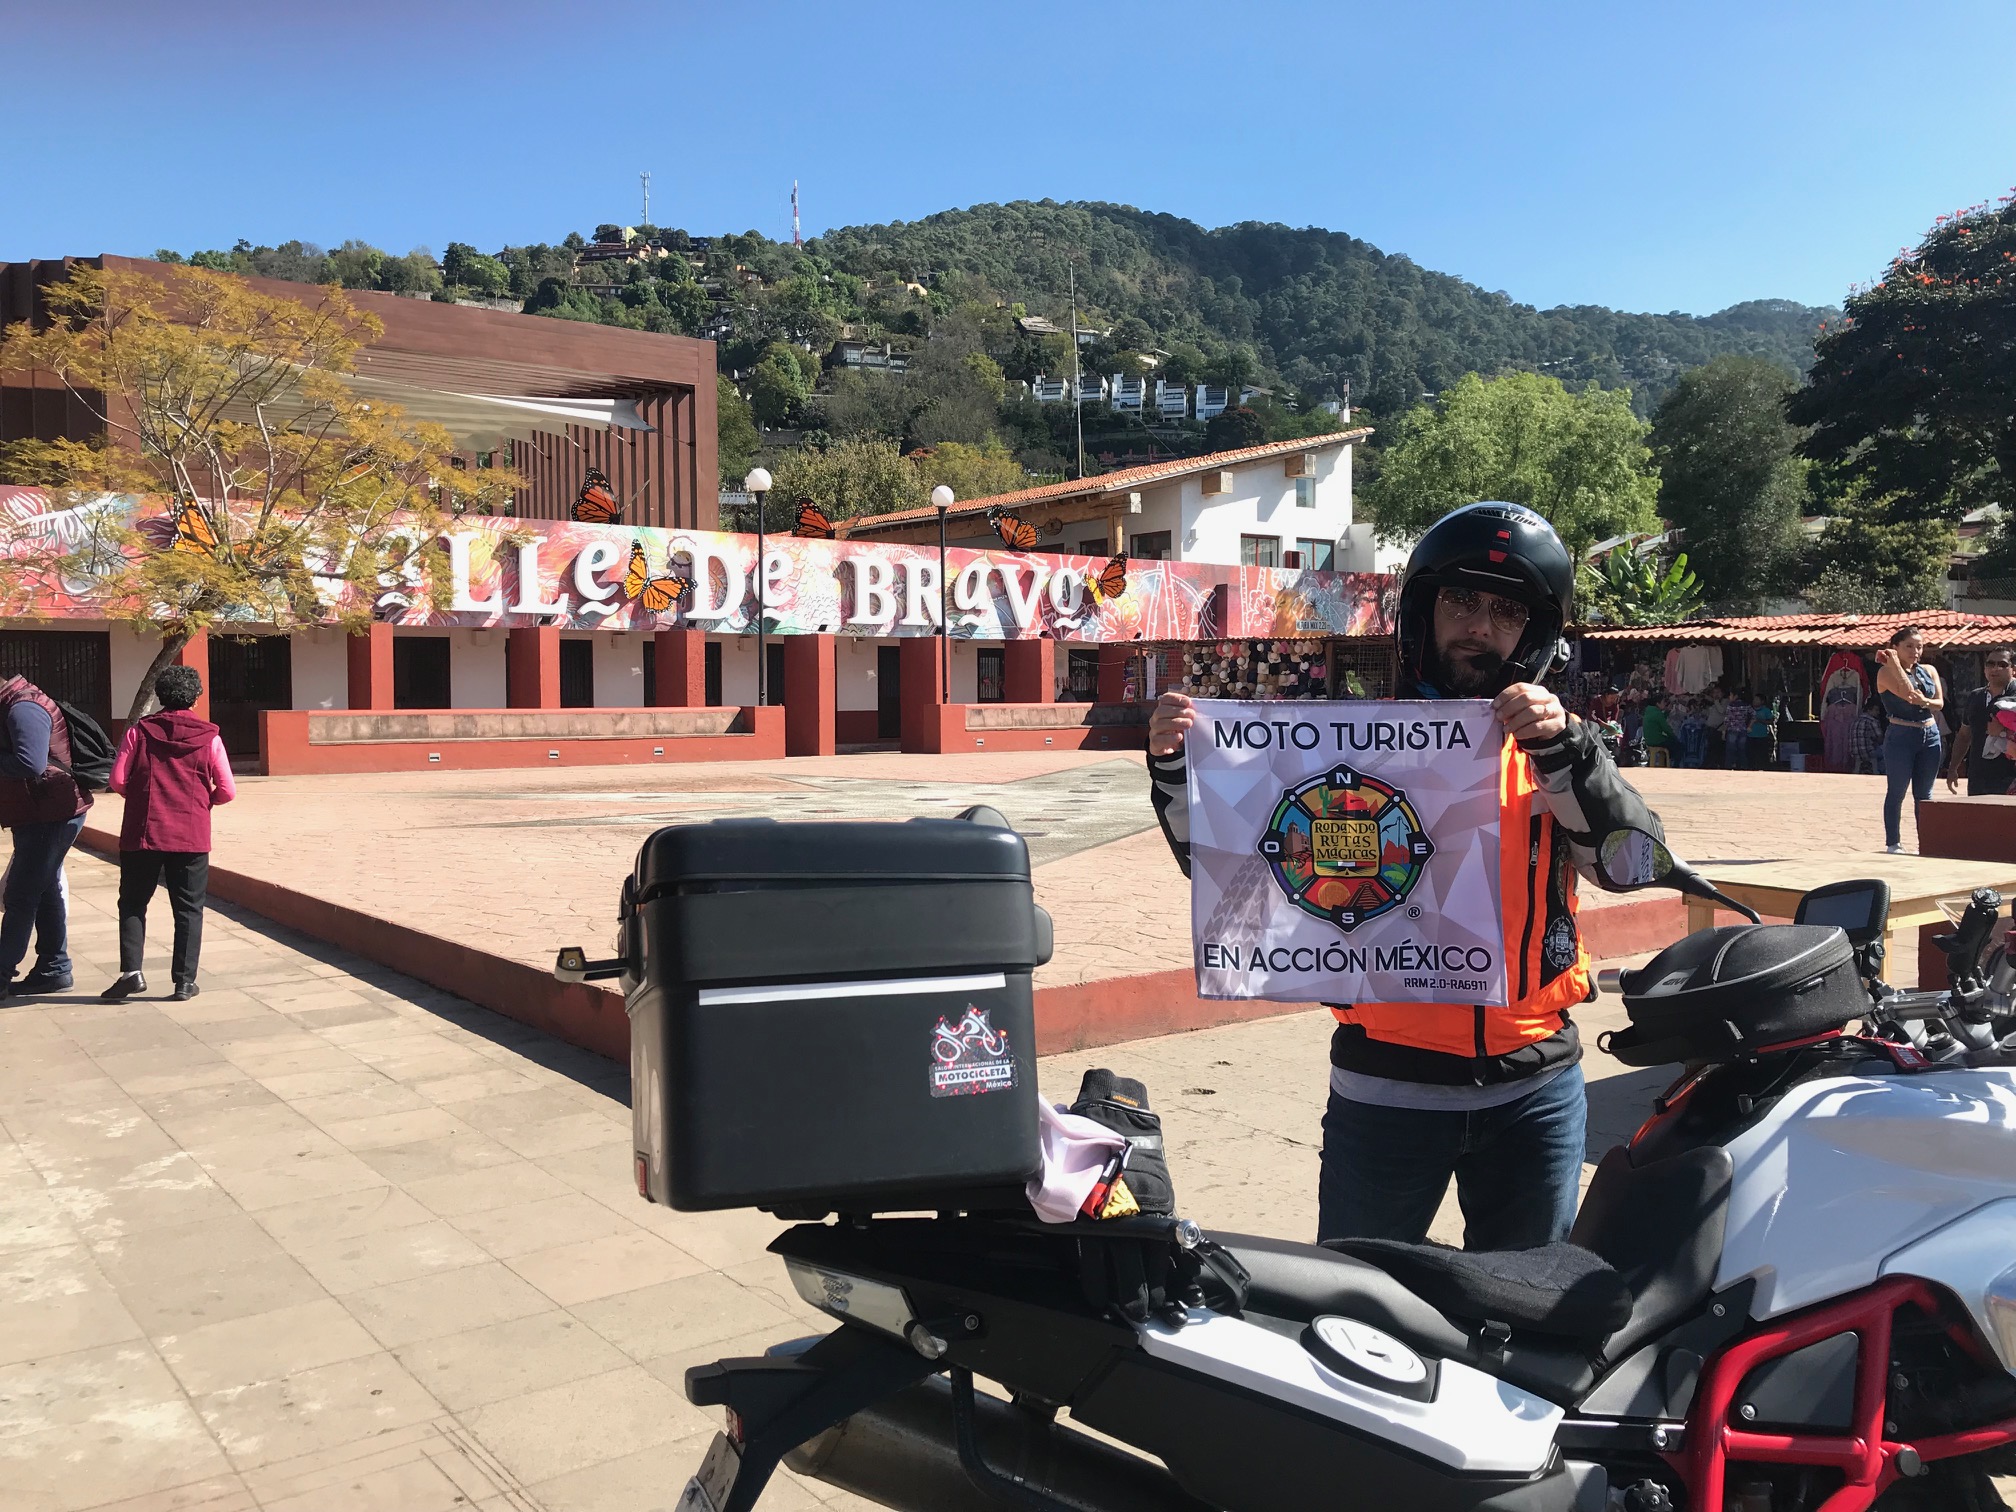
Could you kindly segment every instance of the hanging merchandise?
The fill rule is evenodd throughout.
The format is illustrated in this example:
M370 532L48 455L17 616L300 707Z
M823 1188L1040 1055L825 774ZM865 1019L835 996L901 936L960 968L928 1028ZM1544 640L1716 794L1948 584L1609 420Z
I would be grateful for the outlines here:
M1829 660L1822 677L1822 710L1820 719L1826 768L1834 772L1849 772L1854 769L1853 734L1856 722L1867 699L1869 686L1863 661L1859 653L1844 650L1836 652Z
M1183 684L1181 691L1197 697L1296 699L1328 697L1331 661L1324 641L1271 641L1223 642L1192 649L1179 665Z

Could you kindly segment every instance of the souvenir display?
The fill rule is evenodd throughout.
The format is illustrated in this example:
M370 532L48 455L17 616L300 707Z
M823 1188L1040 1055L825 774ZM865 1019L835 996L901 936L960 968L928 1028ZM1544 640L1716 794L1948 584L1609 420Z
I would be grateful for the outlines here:
M1177 659L1182 691L1194 696L1242 699L1317 699L1330 697L1330 659L1325 641L1312 640L1263 640L1255 641L1223 641L1186 648Z

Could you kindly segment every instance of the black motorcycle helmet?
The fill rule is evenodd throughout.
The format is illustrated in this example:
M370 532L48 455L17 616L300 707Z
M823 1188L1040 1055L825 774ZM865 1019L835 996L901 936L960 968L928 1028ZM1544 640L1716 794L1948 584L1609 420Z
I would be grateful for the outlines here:
M1400 584L1397 620L1399 694L1412 697L1433 662L1433 606L1438 590L1447 585L1465 587L1525 602L1531 612L1527 627L1490 694L1518 682L1537 682L1568 656L1561 637L1570 612L1576 567L1569 552L1549 523L1531 509L1510 502L1485 501L1460 508L1443 517L1424 534L1411 554Z

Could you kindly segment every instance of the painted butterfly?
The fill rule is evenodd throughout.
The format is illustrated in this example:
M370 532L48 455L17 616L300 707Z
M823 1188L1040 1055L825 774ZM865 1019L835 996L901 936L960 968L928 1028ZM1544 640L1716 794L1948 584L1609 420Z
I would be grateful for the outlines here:
M1095 603L1103 604L1123 596L1127 588L1127 559L1124 554L1112 556L1103 569L1088 579L1086 585Z
M611 490L609 479L598 469L590 467L587 472L571 511L572 519L577 522L606 525L620 523L622 508Z
M1014 551L1030 551L1036 549L1038 542L1038 533L1035 527L1014 514L992 506L987 513L988 520L1005 546Z
M676 575L650 576L642 544L633 539L623 588L627 596L636 601L649 613L665 612L689 593L692 587L691 579Z
M824 512L819 509L810 499L801 499L798 505L796 522L791 534L797 537L821 539L834 539L836 535L835 527Z
M213 526L200 507L192 501L186 501L177 505L173 515L174 537L171 549L216 557L218 553L219 542Z

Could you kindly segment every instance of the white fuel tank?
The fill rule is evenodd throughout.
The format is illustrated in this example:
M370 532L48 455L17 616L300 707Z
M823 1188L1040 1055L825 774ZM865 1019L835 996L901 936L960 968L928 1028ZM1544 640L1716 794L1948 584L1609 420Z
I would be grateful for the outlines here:
M1750 1276L1758 1282L1752 1312L1760 1318L1786 1313L1874 1283L1892 1253L1980 1206L2016 1195L2016 1069L1941 1069L1920 1075L1856 1075L1811 1082L1789 1092L1762 1121L1728 1144L1735 1171L1727 1231L1716 1283L1718 1290Z

